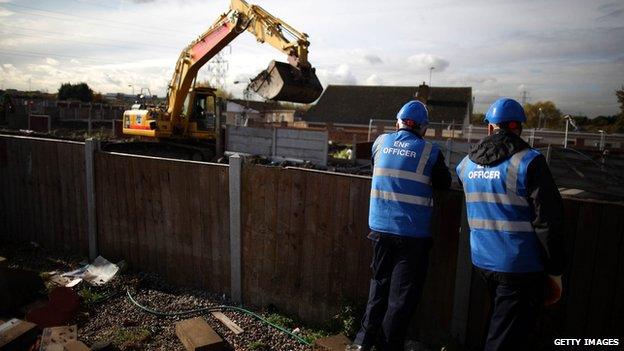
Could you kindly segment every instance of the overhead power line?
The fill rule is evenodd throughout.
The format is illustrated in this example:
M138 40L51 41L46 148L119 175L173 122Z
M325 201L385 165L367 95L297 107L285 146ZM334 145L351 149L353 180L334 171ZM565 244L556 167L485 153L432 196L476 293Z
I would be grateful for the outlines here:
M134 46L143 45L148 45L151 47L158 47L162 48L180 50L180 48L149 42L133 42L129 41L121 40L115 38L113 39L108 39L109 40L113 40L117 43L123 43ZM89 39L89 43L94 39L108 40L107 38L98 37L94 37L86 35L79 33L67 33L49 30L45 28L45 33L54 34L65 36L69 35L83 37L81 38ZM37 33L37 36L42 33L42 30L36 30L28 28L17 26L10 24L3 24L8 28L15 29ZM62 39L65 40L71 40L69 39ZM105 45L111 45L110 43Z
M12 32L7 34L33 38L67 42L77 44L77 48L84 46L91 45L106 48L131 49L129 50L141 50L144 48L137 46L123 46L108 44L104 44L93 42L81 41L73 39L66 39L54 37L45 36L29 34L19 33ZM160 48L156 48L156 50L160 50L160 52L164 52Z
M12 10L21 13L29 15L40 16L63 21L67 21L68 17L78 19L84 22L100 23L104 23L106 27L113 28L125 29L125 30L129 29L150 34L163 35L181 37L180 35L171 35L174 32L159 28L148 26L144 26L142 22L138 25L135 23L131 23L107 19L94 18L87 16L79 16L55 11L39 9L37 8L11 3L3 3L4 6L9 6L13 8ZM42 13L34 13L30 11L16 9L12 7L22 8L36 11ZM110 24L115 22L117 25Z
M97 63L106 64L119 64L119 62L106 61L99 58L88 57L82 56L68 55L58 54L43 52L37 52L21 50L3 49L0 53L0 55L17 56L41 57L46 58L62 58L77 59L85 61L89 61Z

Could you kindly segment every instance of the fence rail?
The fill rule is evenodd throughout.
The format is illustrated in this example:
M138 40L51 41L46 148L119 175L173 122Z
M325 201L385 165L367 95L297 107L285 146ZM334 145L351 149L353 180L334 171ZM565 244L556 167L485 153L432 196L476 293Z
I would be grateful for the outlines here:
M94 160L95 202L99 253L112 260L126 259L132 269L157 272L173 282L229 294L235 265L240 267L240 283L243 303L261 306L272 304L282 311L296 315L309 322L326 323L347 303L362 307L366 300L370 275L371 244L366 240L370 178L300 169L244 165L240 174L233 177L230 166L188 161L171 160L96 151ZM80 143L0 135L0 237L36 241L46 246L88 254L87 241L84 144ZM565 199L567 264L563 302L546 310L540 321L536 336L548 350L554 337L623 337L624 313L624 206L620 204ZM462 194L458 191L444 191L435 194L434 245L423 297L410 331L426 342L437 342L452 335L469 349L478 348L483 340L489 303L483 284L471 268L466 227L462 225ZM235 189L240 184L241 253L236 256L236 245L230 246L232 202L228 190Z

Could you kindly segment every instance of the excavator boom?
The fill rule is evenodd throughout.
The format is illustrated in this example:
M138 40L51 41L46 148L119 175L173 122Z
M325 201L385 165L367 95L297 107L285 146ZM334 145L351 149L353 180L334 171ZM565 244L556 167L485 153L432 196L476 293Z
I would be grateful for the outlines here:
M203 66L239 35L246 31L254 35L258 42L269 44L287 55L287 63L272 61L268 68L251 81L248 87L266 99L303 103L310 103L317 99L322 92L322 86L308 60L308 51L309 43L307 35L298 31L283 21L273 16L259 6L249 4L243 0L231 0L230 8L227 13L220 15L210 28L193 41L181 52L168 88L167 107L147 108L140 106L124 112L123 123L124 134L162 139L193 140L216 140L220 131L220 108L214 91L203 90L193 85L199 70Z
M257 5L250 5L243 0L232 0L229 12L220 16L212 26L181 53L173 77L169 86L169 100L168 111L170 116L177 116L181 113L185 98L199 69L240 34L245 31L252 33L260 43L265 42L287 54L289 63L271 62L268 68L253 79L249 86L253 90L266 99L304 103L310 103L317 99L322 92L322 87L315 73L308 60L308 52L309 42L306 34L298 31L280 19L275 17ZM287 35L293 38L287 39Z

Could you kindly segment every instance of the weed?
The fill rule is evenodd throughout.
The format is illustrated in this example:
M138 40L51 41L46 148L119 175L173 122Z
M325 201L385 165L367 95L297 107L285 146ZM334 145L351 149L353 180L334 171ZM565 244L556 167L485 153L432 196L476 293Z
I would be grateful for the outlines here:
M91 307L92 306L101 300L105 296L100 293L96 291L92 290L88 287L83 287L78 291L78 295L82 298L83 305L87 307Z
M293 319L277 313L272 313L266 317L266 320L273 324L275 324L287 329L291 329L296 326L293 320Z
M359 327L358 322L362 313L361 308L357 308L354 304L343 302L338 313L334 317L334 319L337 323L339 328L342 333L349 337L354 336L357 332Z
M301 337L309 343L313 343L315 340L329 336L331 333L327 331L323 330L305 330L304 332L303 330Z
M135 328L118 328L113 331L112 336L113 343L117 346L123 349L138 350L142 349L142 343L148 339L151 334L149 330L145 327L139 327Z

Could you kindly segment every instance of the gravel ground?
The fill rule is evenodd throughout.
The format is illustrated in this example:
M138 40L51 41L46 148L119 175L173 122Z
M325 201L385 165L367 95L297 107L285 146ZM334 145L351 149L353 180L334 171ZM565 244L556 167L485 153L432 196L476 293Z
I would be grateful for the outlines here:
M214 330L226 340L234 350L311 350L311 347L303 345L296 340L248 315L239 312L225 311L224 313L245 331L237 336L208 313L170 317L155 316L144 312L133 305L126 296L127 289L140 304L153 309L167 312L210 307L229 303L221 297L196 289L171 286L154 274L138 273L123 271L103 287L93 287L83 282L72 288L83 297L81 309L74 322L78 325L78 338L89 346L97 342L110 342L116 347L122 350L185 350L175 334L174 322L201 315ZM55 270L66 271L78 268L84 264L84 257L54 254L32 244L0 243L0 255L8 259L8 265L43 272ZM299 325L302 336L311 336L315 331ZM253 310L256 313L267 316L263 311Z

